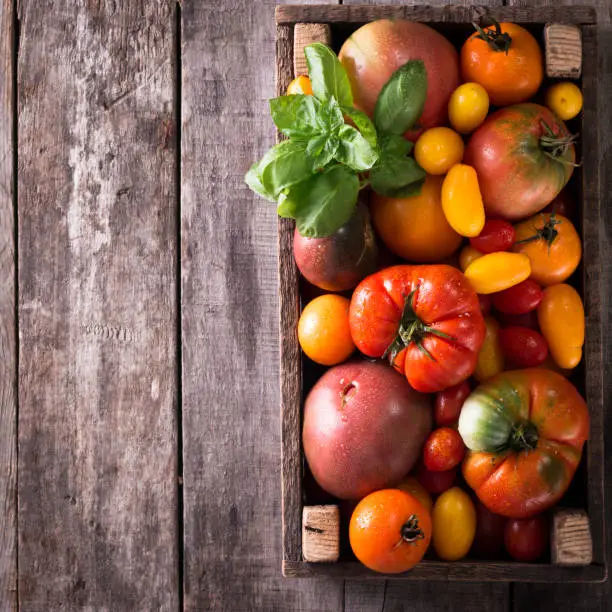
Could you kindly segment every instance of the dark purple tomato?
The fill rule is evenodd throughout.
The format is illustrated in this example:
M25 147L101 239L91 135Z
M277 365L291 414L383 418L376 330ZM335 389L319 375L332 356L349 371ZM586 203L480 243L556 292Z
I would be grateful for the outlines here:
M549 523L546 514L541 514L527 519L511 519L506 523L504 535L504 540L506 549L512 558L517 561L526 562L535 561L541 557L547 548L549 540Z
M545 339L540 333L532 329L524 327L508 327L500 330L499 335L502 351L506 360L514 367L523 368L534 367L543 363L548 355L548 347Z
M543 292L540 286L534 280L528 279L516 285L498 293L491 294L492 301L494 306L497 310L506 314L512 314L519 315L534 311L543 299Z

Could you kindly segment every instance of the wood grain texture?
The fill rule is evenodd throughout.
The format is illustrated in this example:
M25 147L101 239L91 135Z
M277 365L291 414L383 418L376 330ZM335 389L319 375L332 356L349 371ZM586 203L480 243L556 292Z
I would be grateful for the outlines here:
M220 0L213 2L182 1L182 147L181 218L183 454L184 494L184 601L186 610L337 612L343 608L343 582L323 579L315 581L287 580L281 576L281 480L279 394L279 293L276 207L251 193L243 182L244 173L274 142L274 126L270 118L267 99L274 97L275 51L274 1ZM300 488L296 488L297 527L301 527ZM295 425L299 441L299 420Z
M304 560L311 562L329 563L338 561L340 550L340 513L338 505L320 505L316 506L307 506L303 507L302 524L302 550Z
M553 78L568 78L577 79L581 76L582 60L582 36L580 27L573 25L555 23L546 25L544 29L546 76Z
M593 546L588 515L584 510L568 509L556 509L552 515L550 541L552 563L560 565L589 565L593 559Z
M0 0L0 611L16 609L16 485L17 466L16 443L16 413L15 396L16 374L15 299L14 193L13 184L14 177L13 116L13 2L9 0Z
M21 610L175 610L178 606L176 375L176 259L175 20L175 0L83 2L22 0L21 5L21 41L19 59L19 311L20 334L19 385L19 600Z
M312 24L314 23L302 24L297 23L294 28L293 61L293 72L295 77L308 74L308 66L304 52L304 48L311 43L318 42L331 46L331 27L327 24Z

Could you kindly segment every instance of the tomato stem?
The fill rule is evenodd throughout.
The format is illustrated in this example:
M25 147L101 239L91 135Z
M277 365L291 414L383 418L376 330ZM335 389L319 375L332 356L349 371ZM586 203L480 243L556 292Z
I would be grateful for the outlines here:
M419 525L418 517L413 513L402 526L400 532L402 541L409 543L413 543L419 540L424 539L424 534L422 530Z
M549 252L552 244L558 236L559 232L555 227L563 222L557 219L555 212L552 212L548 221L545 221L544 225L540 228L535 228L536 233L529 237L515 242L515 244L521 244L534 242L539 240L543 240L547 243Z
M514 426L510 438L510 448L516 452L534 450L537 446L537 442L539 437L537 429L535 425L529 421L525 420Z
M579 168L579 164L565 158L569 149L577 140L579 134L569 134L566 136L557 135L543 119L541 123L545 133L540 138L540 146L543 151L544 155L557 162Z
M472 21L473 26L479 34L475 37L486 42L493 51L498 52L505 52L507 56L512 42L511 36L506 32L502 32L500 23L492 17L487 17L487 19L490 23L485 31L481 26Z

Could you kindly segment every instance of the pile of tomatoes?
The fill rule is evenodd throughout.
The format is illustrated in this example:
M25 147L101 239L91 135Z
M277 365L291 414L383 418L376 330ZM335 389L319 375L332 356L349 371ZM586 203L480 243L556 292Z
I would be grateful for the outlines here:
M368 210L379 247L377 271L348 287L312 281L303 292L304 304L297 331L301 348L312 361L325 366L341 365L358 351L367 358L387 359L418 392L434 394L433 429L425 441L417 466L399 484L369 494L353 508L349 530L351 547L359 560L378 572L402 572L421 560L431 542L438 558L452 562L468 555L492 559L508 554L519 562L540 559L548 545L548 508L563 495L575 470L588 429L587 409L569 382L559 382L558 373L567 378L581 360L585 329L583 301L570 281L582 258L581 240L574 224L576 209L573 193L566 186L575 164L574 141L564 123L582 110L582 95L575 83L553 83L541 94L543 56L537 40L522 27L506 23L480 29L465 41L459 57L463 82L451 94L447 104L448 124L422 129L414 143L414 159L427 174L418 194L400 197L369 196ZM572 434L564 430L563 416L542 416L543 407L534 400L529 417L540 425L540 441L529 446L530 431L525 428L521 459L536 466L519 468L531 485L531 498L514 502L507 482L493 485L490 467L498 460L494 455L467 449L459 420L466 400L483 382L491 398L503 397L502 382L518 393L537 394L538 389L572 399L567 409L580 413ZM567 464L558 490L550 493L534 474L546 461L544 445L557 442L569 445L559 450ZM309 78L299 75L287 93L311 94ZM531 156L516 156L516 150L533 151ZM531 103L535 95L547 106Z

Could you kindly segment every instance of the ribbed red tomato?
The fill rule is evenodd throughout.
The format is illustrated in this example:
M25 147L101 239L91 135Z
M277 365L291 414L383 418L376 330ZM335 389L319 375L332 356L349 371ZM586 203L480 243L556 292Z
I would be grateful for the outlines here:
M360 351L369 357L387 357L397 370L405 374L411 386L418 391L428 393L436 392L463 381L473 373L485 333L485 326L477 295L464 275L457 269L444 265L431 265L417 266L403 265L385 269L366 278L355 289L350 305L349 320L353 340Z

